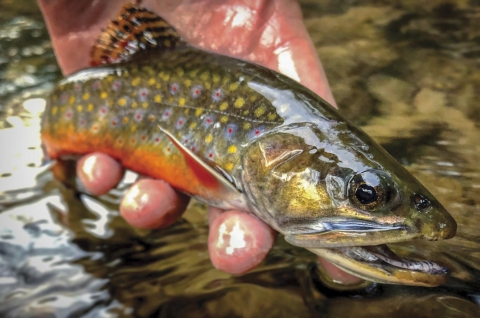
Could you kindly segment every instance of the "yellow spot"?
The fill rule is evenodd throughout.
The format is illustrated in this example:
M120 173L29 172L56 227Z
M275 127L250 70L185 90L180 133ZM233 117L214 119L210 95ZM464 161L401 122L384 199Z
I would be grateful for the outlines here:
M200 76L200 78L204 81L206 81L209 77L209 73L208 71L204 71Z
M189 76L193 78L196 77L197 74L199 70L197 69L195 69L189 72Z
M196 122L192 122L189 127L189 129L193 129L196 128L197 124Z
M53 106L51 111L52 115L56 115L58 111L58 107L57 106Z
M136 108L138 107L138 104L135 100L133 103L132 101L131 107L135 109Z
M107 82L113 82L114 78L115 77L111 75L106 78Z
M153 77L149 79L148 84L150 86L154 86L156 83L156 79Z
M179 106L184 106L186 101L185 98L179 98Z
M163 43L165 47L169 48L171 45L170 39L169 41L168 39L163 42Z
M225 167L227 171L229 171L233 169L234 165L231 163L227 163Z
M106 99L108 96L108 94L104 91L102 91L100 95L100 96L102 99Z
M232 145L228 147L227 152L231 154L236 153L237 151L237 147L234 145Z
M74 104L75 100L75 97L73 96L72 95L69 99L69 104Z
M257 95L252 94L251 96L250 94L250 101L255 102L253 101L257 100Z
M275 120L275 119L277 115L274 113L269 113L267 116L268 120L272 121Z
M211 89L211 84L208 82L204 82L204 87L207 89Z
M243 129L247 130L251 128L251 123L247 123L249 122L245 123L244 122Z
M190 110L191 109L187 108L184 110L184 114L188 115Z
M195 112L195 114L198 118L203 112L203 109L201 108L197 108Z
M184 74L184 72L182 68L178 68L177 67L176 72L179 77L182 77Z
M158 89L162 88L161 87L161 84L159 83L158 83L154 86Z
M128 117L123 117L122 119L122 123L127 124L129 120Z
M186 79L184 82L184 83L186 87L190 87L191 85L191 80L190 79Z
M94 107L93 103L89 103L87 106L87 111L90 112L92 111Z
M83 110L83 106L81 105L77 105L77 110L78 112L82 112Z
M244 111L243 114L245 116L247 116L249 114L249 110L248 109Z
M222 111L226 110L228 108L228 104L227 102L223 102L220 106L219 109Z
M256 117L260 117L261 116L265 113L266 109L267 108L263 105L255 109L254 113Z
M234 104L236 108L241 108L244 104L245 102L243 98L238 98L235 102L235 104Z
M235 83L230 84L229 88L231 92L232 91L235 91L238 87L239 86L238 82L233 82Z
M127 103L126 99L124 98L120 98L118 101L118 105L122 107L126 105Z
M225 76L223 80L223 85L226 85L230 80L230 76Z
M220 120L222 123L226 123L228 120L228 116L222 116Z
M160 103L162 102L162 98L161 95L156 95L154 98L154 102L156 103Z
M168 81L170 77L171 76L167 73L161 72L159 75L159 77L163 79L164 81Z
M149 115L149 121L152 122L155 120L155 116L153 115Z
M218 83L220 80L220 76L217 74L213 74L212 79L214 83Z
M153 75L154 73L154 71L152 67L148 66L143 66L142 69L143 72L149 74L149 75Z
M132 125L130 129L131 132L135 132L137 128L137 126L136 125Z
M135 78L131 81L131 85L134 86L136 86L140 84L140 79L141 78L137 77Z
M88 100L90 98L90 94L88 92L84 94L83 97L84 100Z
M209 143L212 142L213 138L214 137L210 134L208 134L205 138L205 143Z

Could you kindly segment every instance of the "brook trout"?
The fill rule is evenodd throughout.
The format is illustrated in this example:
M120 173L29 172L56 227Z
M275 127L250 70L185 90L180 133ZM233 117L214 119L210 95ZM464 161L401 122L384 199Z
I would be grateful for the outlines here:
M201 50L185 43L173 28L153 13L137 5L130 4L123 8L119 18L113 21L101 35L92 52L92 64L101 64L81 71L60 81L49 98L42 125L42 136L45 148L50 158L101 151L115 158L126 168L151 177L165 180L177 189L219 208L249 211L284 235L291 244L306 248L332 262L347 272L371 281L412 285L436 286L446 282L448 270L433 262L408 260L396 256L385 244L421 238L432 240L453 238L456 231L456 222L433 195L383 149L361 130L344 118L323 99L290 78L255 64Z

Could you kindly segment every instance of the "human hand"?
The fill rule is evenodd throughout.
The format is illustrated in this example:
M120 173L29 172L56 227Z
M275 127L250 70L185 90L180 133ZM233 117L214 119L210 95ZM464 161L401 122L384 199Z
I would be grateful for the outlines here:
M161 16L173 25L188 43L211 51L251 61L280 72L298 81L336 106L321 65L304 25L298 3L285 0L248 2L235 0L190 2L184 1L144 0L143 5ZM99 33L118 12L124 1L56 1L38 0L46 21L60 67L66 75L88 66L90 50ZM238 211L221 211L215 208L209 208L210 231L208 244L211 260L218 269L235 274L246 272L260 263L273 245L275 233L267 225L252 215ZM120 206L121 215L133 226L155 229L169 226L179 218L188 204L188 197L176 191L161 180L141 179L126 192ZM123 170L117 161L101 153L85 155L77 164L77 173L84 186L94 195L104 194L117 184L123 176ZM358 282L358 278L345 273L322 259L325 270L337 281L349 284ZM244 243L236 246L237 236L242 237Z

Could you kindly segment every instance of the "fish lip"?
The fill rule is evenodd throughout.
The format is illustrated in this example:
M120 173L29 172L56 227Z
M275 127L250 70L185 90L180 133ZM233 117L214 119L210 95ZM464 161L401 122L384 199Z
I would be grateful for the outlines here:
M372 246L362 246L331 248L317 249L308 249L316 254L330 261L345 271L351 274L362 278L368 280L381 283L431 287L439 286L446 282L450 275L449 269L431 261L419 261L398 256L384 244Z

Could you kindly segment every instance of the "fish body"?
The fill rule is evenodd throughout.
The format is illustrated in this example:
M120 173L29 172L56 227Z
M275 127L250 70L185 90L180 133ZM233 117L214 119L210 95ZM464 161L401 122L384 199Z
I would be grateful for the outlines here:
M287 241L306 248L328 259L349 272L374 281L430 286L442 284L448 275L446 270L432 262L418 262L413 265L391 255L381 244L406 241L421 237L435 240L455 236L456 222L433 196L395 160L363 132L345 119L330 105L311 91L289 78L259 65L201 50L176 40L175 34L167 27L168 35L167 49L160 47L144 50L119 62L82 70L60 82L50 96L42 124L42 138L48 155L53 159L72 154L84 154L99 151L116 158L124 167L148 176L164 180L177 189L219 208L250 211L286 236Z

